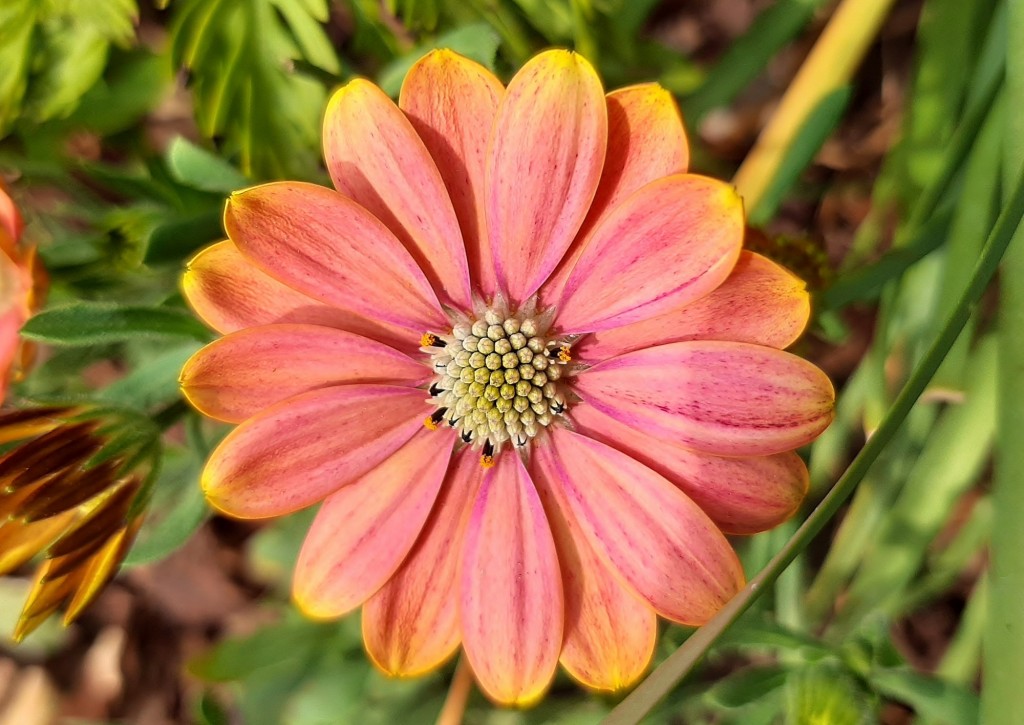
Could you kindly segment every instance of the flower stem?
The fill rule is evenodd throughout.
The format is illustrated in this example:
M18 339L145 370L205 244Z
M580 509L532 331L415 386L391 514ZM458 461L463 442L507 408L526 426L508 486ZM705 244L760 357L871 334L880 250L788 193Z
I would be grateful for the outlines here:
M809 117L825 97L847 83L877 32L894 0L843 0L781 100L777 109L733 179L748 210L755 209L774 178L788 150Z
M964 292L921 361L916 367L877 429L833 488L778 554L709 622L699 629L677 650L660 665L603 720L604 725L622 725L637 723L688 674L720 635L743 614L835 515L894 436L955 342L994 274L1024 215L1024 176L1022 174L987 241L978 263ZM1010 482L1017 485L1015 508L1008 516L1016 515L1013 536L1024 539L1024 529L1019 524L1019 517L1024 514L1024 490L1018 478ZM1024 660L1020 656L1023 645L1002 648L1006 655L999 660L1019 676L1024 668ZM1021 705L1020 709L1007 708L1006 713L1021 712L1024 707L1020 700L1024 693L1014 690L1014 701ZM1008 603L1019 625L1020 598ZM1024 377L1018 373L1015 391L1024 392ZM1018 456L1014 471L1021 474L1024 463ZM1017 405L1015 415L1024 418L1024 406ZM1014 679L1009 685L1020 690L1020 679ZM1020 548L1007 553L1019 558ZM1016 345L1024 352L1024 337ZM1024 312L1023 297L1017 309ZM1017 568L1024 573L1024 566L1018 563ZM1017 431L1024 433L1024 424Z
M1022 229L1006 257L1001 270L997 415L996 462L992 496L994 510L990 545L989 602L984 640L984 677L981 700L981 720L988 725L1009 725L1019 722L1024 708L1024 618L1021 607L1024 596L1024 491L1024 459L1021 455L1024 438L1024 338L1020 332L1024 327L1024 233ZM1008 108L1019 109L1024 97L1024 51L1018 42L1011 41L1006 49L1006 85ZM1022 166L1024 151L1021 113L1009 113L1005 134L1003 176L1011 178ZM1008 0L1007 37L1013 39L1024 29L1024 0Z
M466 657L461 657L458 663L445 701L435 725L461 725L473 683L473 676Z

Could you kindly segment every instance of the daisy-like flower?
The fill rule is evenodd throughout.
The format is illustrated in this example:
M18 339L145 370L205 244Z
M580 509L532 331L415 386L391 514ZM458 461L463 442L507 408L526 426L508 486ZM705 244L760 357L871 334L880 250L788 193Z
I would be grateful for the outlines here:
M6 397L7 388L11 380L18 380L31 363L35 355L35 344L20 340L19 332L23 324L38 307L40 300L45 294L47 283L45 272L39 263L34 248L25 248L21 242L24 225L19 211L4 186L0 182L0 402Z
M605 95L592 66L573 52L549 51L530 60L506 88L486 69L449 51L437 51L415 64L405 80L398 106L368 81L354 80L333 96L324 125L325 156L336 190L300 183L273 183L234 194L224 213L229 238L192 259L183 286L195 311L225 336L197 353L181 373L185 394L204 414L239 425L212 454L201 480L211 504L229 515L246 518L276 517L323 501L297 563L292 591L299 607L314 618L338 617L361 606L365 648L378 666L393 675L415 675L435 668L462 646L481 688L497 703L529 703L542 696L558 664L594 690L618 690L636 681L653 655L657 616L693 626L707 621L744 583L743 571L724 533L752 533L790 517L806 491L807 471L793 450L815 438L831 420L834 395L827 377L811 364L780 350L800 335L809 314L803 283L764 258L741 251L744 224L741 201L730 185L687 173L688 149L678 110L664 88L642 84Z

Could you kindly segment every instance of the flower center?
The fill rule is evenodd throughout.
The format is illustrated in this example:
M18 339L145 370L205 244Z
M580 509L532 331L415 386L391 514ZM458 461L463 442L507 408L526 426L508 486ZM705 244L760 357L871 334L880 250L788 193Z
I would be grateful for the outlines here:
M443 421L460 431L463 441L482 446L482 463L488 467L505 442L521 448L566 410L566 399L559 382L571 357L569 341L546 339L548 323L546 315L514 314L494 308L485 311L478 319L459 322L453 325L450 339L443 339L432 333L425 333L421 341L422 349L432 357L432 365L438 376L429 388L438 408L424 424L433 430Z

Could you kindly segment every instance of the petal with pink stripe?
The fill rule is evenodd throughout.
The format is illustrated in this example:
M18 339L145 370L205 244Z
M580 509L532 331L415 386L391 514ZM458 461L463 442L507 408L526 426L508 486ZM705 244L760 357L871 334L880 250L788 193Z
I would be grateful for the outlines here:
M555 538L565 597L565 634L560 662L573 677L589 688L600 691L617 692L629 687L644 673L653 655L657 633L657 620L654 610L630 589L608 563L599 556L580 529L570 510L559 505L557 497L548 489L543 475L533 475Z
M412 66L403 83L399 104L431 155L443 179L460 224L473 285L489 300L497 290L484 210L484 183L487 144L504 88L501 82L486 68L449 50L441 49L430 52Z
M442 300L470 310L472 302L466 254L456 214L441 175L423 142L407 118L389 97L375 85L363 79L355 79L335 92L327 108L324 123L324 156L336 189L380 219L404 244L425 274Z
M815 439L833 419L834 391L826 375L814 365L794 355L763 346L731 342L689 341L642 349L601 362L575 378L574 389L581 398L609 416L653 438L672 442L709 453L727 456L764 456L795 449Z
M658 84L649 83L632 86L607 93L608 131L607 155L599 185L589 212L575 240L551 277L541 288L541 297L547 303L555 303L559 299L567 277L582 252L590 233L611 210L627 197L646 184L662 177L686 172L689 155L688 144L678 106L670 93Z
M287 514L315 503L369 472L405 444L423 425L423 418L432 411L421 389L380 385L343 385L305 393L264 410L232 431L210 455L200 481L210 503L228 515L244 518L262 518Z
M591 545L656 612L670 620L689 625L705 624L744 584L741 565L725 538L698 506L667 480L620 451L563 428L554 428L546 439L535 444L532 471L564 510L570 511Z
M498 285L516 302L525 300L536 291L554 269L576 235L588 211L598 185L605 158L607 139L607 112L603 89L595 71L583 57L567 51L553 50L539 54L522 67L510 83L497 112L486 171L486 214Z
M361 315L419 332L444 329L446 319L427 279L409 253L387 228L363 207L333 190L311 184L292 182L275 182L233 194L229 199L225 213L225 226L229 236L242 252L275 278L300 292L324 302Z
M383 343L345 331L314 325L281 324L251 328L233 333L202 348L183 367L180 380L183 392L189 401L206 415L228 422L240 422L268 407L303 392L339 384L376 383L416 386L426 382L431 376L431 369Z
M754 457L724 457L698 452L667 441L653 441L641 432L615 420L585 402L576 402L570 411L576 431L616 448L664 476L690 497L712 520L720 529L729 534L753 534L773 528L792 516L801 504L808 489L809 479L806 466L798 454L790 452Z
M793 343L804 330L810 315L810 297L803 281L779 265L757 254L743 250L729 277L717 288L702 298L646 320L589 335L573 348L580 360L597 362L626 352L668 343L699 339L744 342L782 349Z
M433 670L453 654L462 640L458 613L459 575L465 532L483 473L478 451L466 446L455 454L433 510L416 544L402 565L380 590L367 601L362 610L362 631L366 650L376 665L390 676L414 676Z
M562 644L564 615L563 594L554 541L537 492L517 453L505 452L485 475L467 530L460 599L464 649L480 687L491 699L503 704L528 705L541 697L553 678Z
M340 617L356 608L381 588L400 566L418 537L435 502L449 463L456 436L454 430L432 431L422 427L411 439L372 470L329 496L317 514L303 544L294 572L293 597L299 608L309 616L323 619Z
M700 298L715 289L728 277L740 253L744 228L742 202L732 187L722 182L697 175L679 174L654 181L638 190L610 212L593 232L565 284L555 323L563 333L578 333L598 331L644 320Z

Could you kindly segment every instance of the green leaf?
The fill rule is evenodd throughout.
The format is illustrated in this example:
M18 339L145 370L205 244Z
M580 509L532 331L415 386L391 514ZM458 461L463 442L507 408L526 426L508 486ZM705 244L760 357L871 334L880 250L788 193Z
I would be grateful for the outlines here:
M869 721L869 709L863 696L849 676L835 668L809 667L791 674L786 684L787 706L786 725L862 725Z
M124 561L125 566L134 566L161 560L182 546L208 516L209 512L199 481L202 464L193 451L171 449L164 454L162 469L156 481L148 508L148 513L136 540Z
M207 329L187 312L168 308L136 307L120 306L108 303L88 303L82 302L42 312L30 319L22 329L22 334L31 339L56 345L94 345L145 337L183 337L207 342L212 337Z
M32 42L39 9L36 0L8 0L0 4L0 68L4 69L0 76L0 137L2 137L19 116L21 104L28 86L28 74L32 58Z
M870 684L882 695L912 707L918 715L926 717L934 723L946 725L973 725L979 721L979 698L975 693L960 685L954 684L904 668L874 670L869 677Z
M91 0L87 3L70 0L6 0L0 10L0 110L0 137L21 115L34 123L67 116L74 111L83 95L99 80L106 65L107 55L111 42L126 46L134 40L134 26L137 10L134 0Z
M179 265L184 258L189 256L200 248L223 238L222 221L222 204L218 203L215 208L192 212L172 214L156 225L149 234L143 263L152 265L171 263Z
M785 195L802 172L812 160L840 120L852 96L852 86L843 86L826 95L808 116L806 121L781 160L775 176L765 190L757 206L750 212L748 222L754 226L762 226L773 218Z
M326 88L321 81L296 71L297 61L329 69L338 67L326 57L331 45L310 8L320 13L322 5L292 3L285 13L274 0L251 0L241 3L218 0L177 0L172 24L171 61L188 71L197 123L204 136L222 139L224 154L237 157L244 174L257 178L291 177L314 178L319 172L320 121L326 101Z
M185 361L199 349L200 344L195 341L162 352L155 357L138 366L127 375L119 379L102 390L99 395L100 399L107 402L129 406L142 410L150 409L159 404L167 403L178 398L180 394L178 380L180 371Z
M183 137L178 136L169 145L166 156L168 167L173 178L190 187L214 193L229 193L251 184L244 175L223 159L195 145Z
M787 677L787 671L778 667L750 667L738 671L718 681L707 690L705 697L711 703L722 708L739 708L765 697L785 684Z
M308 658L321 644L325 637L325 632L333 630L329 626L302 620L295 620L268 626L246 637L226 640L188 664L188 670L195 676L207 681L222 682L244 678L262 669L291 660Z
M479 23L465 26L439 36L432 42L420 46L385 67L379 75L377 81L379 86L392 97L397 97L404 77L415 62L432 50L438 48L447 48L459 53L493 70L495 57L500 41L498 36L487 23Z
M293 0L271 0L283 17L303 55L309 63L329 73L341 74L341 65L335 50L320 23L326 21L329 15L326 6L314 8L304 7Z

